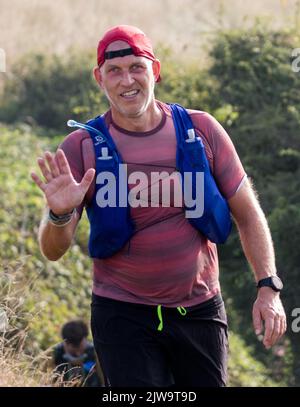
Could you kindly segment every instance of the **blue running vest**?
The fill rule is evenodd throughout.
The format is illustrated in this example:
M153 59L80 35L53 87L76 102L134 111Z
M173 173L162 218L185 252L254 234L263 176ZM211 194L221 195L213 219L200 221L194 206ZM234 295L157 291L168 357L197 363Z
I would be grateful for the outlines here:
M92 258L105 258L110 257L121 249L135 233L135 226L130 215L130 206L128 202L128 192L127 175L124 169L119 170L119 165L124 163L108 130L103 115L95 118L84 124L69 120L68 125L72 127L78 127L86 129L89 133L94 145L96 165L96 179L95 192L91 204L86 209L90 224L89 253ZM232 225L228 203L220 192L211 171L206 155L203 143L200 137L196 137L192 121L187 111L181 106L177 104L169 104L176 132L177 144L176 162L177 170L181 173L182 180L183 196L186 189L192 193L192 197L196 198L196 173L203 173L202 178L204 189L204 195L201 216L187 218L191 225L204 235L211 241L215 243L224 243L230 233ZM101 177L103 171L110 173L115 178L110 181L114 183L116 193L115 202L116 206L112 207L108 206L102 207L97 195L103 184ZM186 208L186 213L193 213L196 207L190 205ZM189 172L191 177L185 180L184 173Z

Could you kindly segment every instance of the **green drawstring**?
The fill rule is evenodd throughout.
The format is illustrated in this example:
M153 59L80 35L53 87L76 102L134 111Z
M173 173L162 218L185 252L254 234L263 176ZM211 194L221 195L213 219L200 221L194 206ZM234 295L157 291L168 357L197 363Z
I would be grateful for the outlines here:
M183 307L177 307L178 312L183 316L185 316L187 312L185 308Z
M162 331L163 327L162 313L161 309L161 305L158 305L157 308L158 320L159 318L160 323L157 329L158 331Z
M163 327L163 323L161 305L158 305L157 308L157 312L158 318L160 322L160 323L157 329L158 331L162 331ZM187 312L185 308L183 307L177 307L178 312L183 316L185 316Z

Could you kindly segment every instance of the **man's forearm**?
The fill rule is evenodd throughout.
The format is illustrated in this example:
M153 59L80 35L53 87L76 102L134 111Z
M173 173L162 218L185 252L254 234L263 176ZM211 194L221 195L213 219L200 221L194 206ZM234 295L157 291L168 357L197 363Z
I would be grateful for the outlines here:
M239 231L241 242L245 255L253 270L256 280L257 281L263 278L276 274L275 258L273 244L270 231L264 214L257 201L255 206L250 209L246 217L241 221L236 222Z
M73 238L75 229L78 221L78 215L75 211L70 223L65 226L61 227L56 226L51 223L47 221L47 215L44 216L41 222L39 230L39 241L40 249L44 256L50 260L55 261L64 255L70 246Z
M248 179L244 184L228 202L230 206L232 214L236 222L240 235L241 241L245 255L253 270L257 282L262 279L276 274L275 258L273 244L266 218L261 208ZM253 322L254 330L258 336L264 328L264 336L263 343L267 349L274 345L278 339L282 336L286 329L286 319L284 310L278 292L276 292L270 287L260 287L257 293L257 298L253 306Z
M238 228L243 249L246 257L252 268L255 275L256 281L269 276L276 274L276 270L274 250L271 235L266 218L261 208L255 193L249 180L248 179L240 189L229 201L230 208Z

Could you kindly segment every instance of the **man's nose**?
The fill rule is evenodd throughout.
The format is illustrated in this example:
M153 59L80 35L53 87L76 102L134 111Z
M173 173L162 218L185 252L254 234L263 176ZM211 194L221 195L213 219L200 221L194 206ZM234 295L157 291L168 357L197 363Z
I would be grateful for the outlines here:
M127 86L127 87L132 85L133 84L135 80L134 79L129 71L125 71L124 73L123 71L122 80L122 85Z

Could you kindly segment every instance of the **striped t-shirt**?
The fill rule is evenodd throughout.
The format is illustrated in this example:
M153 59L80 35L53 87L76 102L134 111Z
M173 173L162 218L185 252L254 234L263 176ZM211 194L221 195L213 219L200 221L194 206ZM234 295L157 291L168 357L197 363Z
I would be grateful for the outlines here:
M220 292L217 247L208 240L192 226L186 218L183 207L179 207L170 199L170 205L163 205L160 195L152 197L152 202L157 201L156 207L145 206L131 207L131 215L137 231L124 247L110 258L102 259L93 259L93 292L97 295L123 301L153 305L161 304L169 307L190 306L206 301ZM151 173L165 171L171 175L176 169L176 136L171 114L167 105L156 101L163 113L161 123L152 130L144 133L128 131L114 123L110 111L106 113L105 120L116 146L128 168L128 176L134 171L142 171L148 178L148 199L151 199ZM212 171L221 192L227 199L233 196L245 178L245 172L234 147L228 135L221 125L207 112L189 110L197 134L202 138ZM65 153L75 179L79 182L88 168L95 167L95 157L93 143L87 131L77 130L67 136L61 146ZM89 205L95 190L95 179L81 206L76 209L81 214L84 206ZM129 185L130 190L135 185Z

